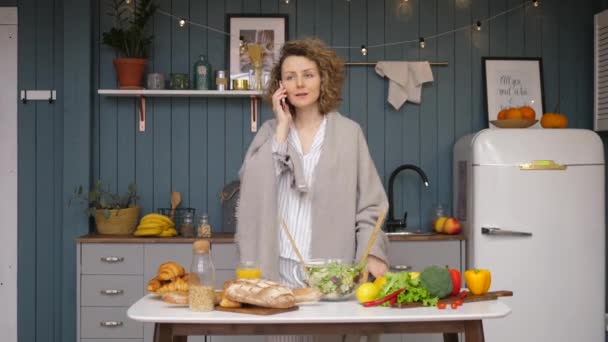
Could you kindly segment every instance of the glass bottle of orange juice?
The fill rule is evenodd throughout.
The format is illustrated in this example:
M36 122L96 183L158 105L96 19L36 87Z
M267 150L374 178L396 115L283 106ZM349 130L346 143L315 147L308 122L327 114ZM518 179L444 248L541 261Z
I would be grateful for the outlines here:
M237 279L257 279L261 278L261 270L259 266L256 262L250 261L246 261L244 262L240 262L237 267L235 271Z

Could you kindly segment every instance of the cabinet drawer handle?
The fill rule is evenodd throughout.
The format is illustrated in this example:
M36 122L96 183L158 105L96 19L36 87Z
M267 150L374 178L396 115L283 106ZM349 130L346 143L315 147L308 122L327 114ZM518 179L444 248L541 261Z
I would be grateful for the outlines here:
M121 321L103 321L99 324L103 327L118 327L123 326L123 322Z
M124 257L116 257L113 256L109 257L101 257L101 261L103 262L110 263L117 263L122 262L124 261Z
M120 295L124 293L124 290L120 289L104 289L99 292L103 295Z

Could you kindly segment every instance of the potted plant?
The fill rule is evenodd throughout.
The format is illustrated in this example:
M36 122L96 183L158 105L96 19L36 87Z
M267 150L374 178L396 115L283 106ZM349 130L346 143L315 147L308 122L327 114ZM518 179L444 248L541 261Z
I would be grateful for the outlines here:
M152 0L141 0L128 2L123 0L113 0L110 13L107 14L114 17L114 26L107 32L103 33L103 44L110 46L115 50L118 56L113 61L117 74L120 89L141 89L144 71L149 51L149 47L152 41L152 36L146 32L147 24L154 14L158 7Z
M73 200L77 200L82 203L88 205L84 212L95 219L97 232L101 234L122 235L127 235L132 233L135 229L137 225L139 216L139 207L135 204L138 198L137 194L136 185L132 182L128 187L128 191L122 196L117 193L113 193L109 190L109 186L105 186L101 181L97 181L92 189L85 195L82 185L75 189L72 197L68 203L69 206Z

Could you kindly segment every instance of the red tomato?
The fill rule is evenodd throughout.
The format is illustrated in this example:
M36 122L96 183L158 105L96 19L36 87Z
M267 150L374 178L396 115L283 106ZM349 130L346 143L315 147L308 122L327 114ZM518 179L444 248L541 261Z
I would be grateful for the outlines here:
M459 299L457 300L455 300L454 303L455 303L459 306L463 304L463 301Z
M446 307L446 303L441 303L441 302L437 304L437 308L441 310L445 309Z
M458 308L458 304L456 302L452 302L450 305L451 309L456 309Z

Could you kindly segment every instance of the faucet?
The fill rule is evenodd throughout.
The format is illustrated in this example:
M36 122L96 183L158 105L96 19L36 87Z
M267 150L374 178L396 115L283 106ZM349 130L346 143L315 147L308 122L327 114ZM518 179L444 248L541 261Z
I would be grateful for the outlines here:
M388 218L386 222L386 227L388 232L394 232L398 228L407 228L407 210L404 214L403 220L398 220L394 218L393 207L394 206L393 189L394 178L402 171L408 169L416 171L420 176L424 182L425 186L428 187L429 183L426 175L422 169L417 166L410 164L403 164L394 170L391 174L389 178L389 182L388 186L389 194L388 193L389 201L389 205Z

